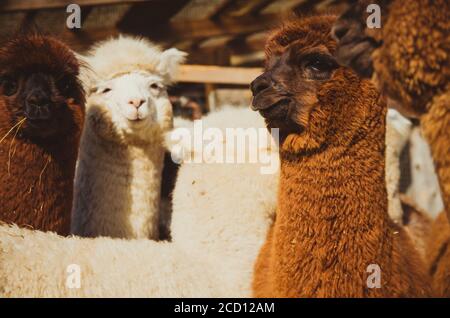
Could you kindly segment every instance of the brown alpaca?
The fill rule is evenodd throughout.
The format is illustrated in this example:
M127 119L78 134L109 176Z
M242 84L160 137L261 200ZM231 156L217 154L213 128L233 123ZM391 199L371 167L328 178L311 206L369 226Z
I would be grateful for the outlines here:
M34 34L19 36L4 43L0 49L0 217L0 221L26 226L43 231L54 231L62 235L69 234L74 172L80 135L84 114L84 96L82 88L77 78L79 70L78 60L67 46L53 38Z
M384 24L381 29L366 29L365 22L367 17L366 8L368 1L361 1L342 16L334 27L334 34L340 40L336 55L339 61L352 67L360 73L370 76L373 69L377 84L393 105L407 115L420 118L422 131L430 146L448 219L450 220L450 66L449 60L450 40L450 22L448 18L450 11L450 2L446 0L386 1L378 1L382 8ZM431 231L428 250L445 250L448 243L443 234ZM449 271L450 260L440 256L439 261L434 260L429 266L439 269L429 271L433 273ZM434 278L434 286L441 285L438 290L450 290L450 278ZM439 224L432 229L441 230ZM437 222L443 222L441 217ZM450 292L445 295L450 297Z
M428 238L427 251L427 262L429 265L429 272L433 279L433 289L437 296L442 297L450 297L450 226L445 212L442 212L435 221L431 229L431 234Z
M281 169L276 220L261 251L255 268L254 295L260 297L386 297L428 296L429 292L428 278L418 253L404 230L391 222L387 212L387 195L385 181L385 104L378 101L378 92L368 80L362 80L350 69L339 67L333 57L336 45L330 34L331 26L335 20L334 16L310 17L289 24L273 32L266 45L266 71L252 83L254 98L253 107L264 115L268 128L280 128L280 149ZM380 288L369 288L374 268L378 266L381 271Z

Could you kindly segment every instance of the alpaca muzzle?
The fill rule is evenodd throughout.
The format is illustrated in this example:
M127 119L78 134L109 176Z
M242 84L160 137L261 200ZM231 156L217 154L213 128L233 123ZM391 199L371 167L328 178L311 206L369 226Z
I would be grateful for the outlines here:
M51 118L50 103L46 102L37 104L32 102L27 101L26 103L25 112L25 116L30 120L47 120Z

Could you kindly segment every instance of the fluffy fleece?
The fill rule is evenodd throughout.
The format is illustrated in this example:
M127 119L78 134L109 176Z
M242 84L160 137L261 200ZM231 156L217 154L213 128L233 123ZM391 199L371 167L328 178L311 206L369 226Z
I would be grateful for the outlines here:
M433 288L436 296L450 298L450 225L445 210L438 215L438 216L432 225L426 246L428 270L433 279Z
M400 155L409 138L411 130L411 122L395 110L390 109L387 113L386 128L386 181L388 197L388 211L389 215L393 221L399 224L403 224L402 220L403 212L400 197L399 187L400 183Z
M156 242L145 240L133 240L129 241L108 238L82 239L75 237L68 238L4 225L0 227L0 293L5 296L54 297L82 296L183 297L242 297L251 295L251 280L253 264L275 212L277 175L260 174L260 168L268 164L252 163L226 164L218 163L202 164L184 163L181 167L173 196L174 206L172 221L172 232L173 242ZM246 109L227 109L204 117L203 127L216 127L222 130L228 127L264 127L264 122L260 116ZM79 264L81 271L81 289L68 289L65 284L68 275L66 269L69 264ZM261 153L270 154L278 168L278 154L258 145L254 145ZM215 140L218 144L231 149L228 155L233 157L233 147L226 146L229 140ZM192 131L192 124L185 121L177 123ZM187 143L182 146L190 153L195 150Z
M419 117L423 134L429 144L438 177L445 210L450 220L450 95L450 68L449 59L450 37L450 23L448 17L450 2L445 0L389 1L381 0L385 21L384 26L376 32L365 27L365 8L369 1L362 1L360 5L355 6L343 15L335 27L335 35L341 39L337 55L345 63L357 69L364 64L374 70L376 80L383 93L389 97L403 111L409 115ZM443 250L448 242L439 240L444 236L434 234L437 240L430 242ZM448 280L437 280L433 285L450 284ZM440 258L444 267L450 265L450 259ZM449 290L449 285L441 286L437 290ZM366 60L368 63L353 63L359 60ZM430 246L429 250L435 250L436 246ZM429 266L439 267L438 263Z
M367 80L361 80L348 68L337 66L332 56L337 45L330 35L331 26L336 18L329 16L307 18L287 25L274 32L266 44L267 62L266 72L251 84L254 95L253 107L265 117L268 127L280 127L280 155L281 169L276 220L261 251L255 269L254 296L264 297L422 297L429 294L430 288L425 267L406 232L389 220L385 179L385 123L386 105L380 101L375 87ZM370 288L368 268L372 263L378 265L382 274L379 288ZM287 102L285 96L292 96Z
M159 218L161 179L164 155L163 136L172 126L172 108L167 95L166 86L171 82L178 65L184 60L185 53L172 49L163 52L152 44L143 40L125 37L121 37L98 44L84 60L89 64L94 80L87 78L91 93L87 103L86 124L83 131L75 183L74 205L72 219L72 233L81 236L93 237L100 236L108 236L120 238L159 238Z
M84 92L77 78L80 68L80 62L65 44L53 38L36 34L20 35L2 44L0 52L0 220L44 231L54 231L62 235L68 235L70 228L70 211L72 204L73 181L79 142L84 116Z

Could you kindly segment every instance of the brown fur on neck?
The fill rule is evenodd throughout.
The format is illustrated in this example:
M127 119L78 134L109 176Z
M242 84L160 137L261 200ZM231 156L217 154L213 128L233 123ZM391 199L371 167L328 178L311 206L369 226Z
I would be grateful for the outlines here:
M430 233L427 246L428 258L428 266L429 272L433 279L433 288L439 297L450 297L450 196L450 106L450 94L446 93L433 99L431 106L426 114L421 117L421 127L425 137L429 143L435 167L437 172L442 196L444 204L444 211L435 221Z
M384 172L385 164L385 120L386 108L383 103L378 103L378 93L369 81L348 80L348 71L337 70L332 80L319 93L319 105L315 106L316 114L312 111L308 126L303 134L292 134L280 142L281 169L276 220L261 251L255 268L254 293L255 297L368 297L383 296L388 297L425 296L430 292L424 266L410 239L402 229L390 222L387 210L387 197ZM381 288L368 288L366 280L370 277L367 269L373 263L381 268ZM317 145L313 150L307 145L310 140L316 141ZM297 22L307 28L311 19ZM285 36L282 29L279 34L280 39ZM327 110L328 105L336 106Z

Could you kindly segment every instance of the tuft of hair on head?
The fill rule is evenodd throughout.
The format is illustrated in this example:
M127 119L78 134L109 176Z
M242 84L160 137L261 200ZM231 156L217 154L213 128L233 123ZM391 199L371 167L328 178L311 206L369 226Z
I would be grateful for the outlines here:
M179 50L175 48L171 48L162 52L159 63L156 68L159 73L167 77L170 82L173 82L176 75L178 71L180 64L184 63L188 54Z
M119 35L121 36L100 42L93 47L84 58L90 65L95 74L94 81L101 81L108 80L115 77L132 72L141 71L160 75L167 84L173 83L179 65L184 62L187 54L174 48L168 49L164 51L157 45L143 38L135 37L124 35Z

